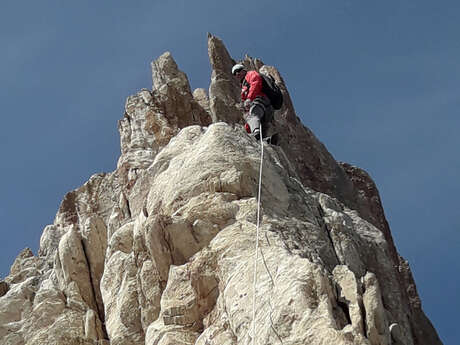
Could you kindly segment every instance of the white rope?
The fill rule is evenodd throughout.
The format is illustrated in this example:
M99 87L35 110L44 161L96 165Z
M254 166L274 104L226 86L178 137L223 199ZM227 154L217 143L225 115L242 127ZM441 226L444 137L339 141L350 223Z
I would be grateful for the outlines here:
M260 137L261 153L259 173L258 198L257 213L256 242L255 257L254 266L253 289L253 318L252 323L253 321L252 328L252 345L255 345L256 333L256 296L257 292L256 288L257 278L257 266L259 246L259 236L260 214L261 188L262 184L262 178L263 156L263 143L262 126L258 126L260 127Z

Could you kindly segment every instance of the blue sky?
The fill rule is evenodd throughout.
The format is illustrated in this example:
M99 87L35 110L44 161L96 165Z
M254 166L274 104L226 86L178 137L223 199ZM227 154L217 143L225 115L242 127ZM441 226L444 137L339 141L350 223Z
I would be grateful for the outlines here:
M0 245L0 275L5 276L20 250L30 246L36 253L42 229L51 222L65 193L83 184L93 173L114 171L119 153L117 122L122 116L125 99L142 88L152 88L150 61L170 50L182 70L188 74L193 88L209 86L210 70L207 54L207 31L222 38L233 58L241 58L247 53L277 67L285 79L298 115L326 146L337 160L349 162L367 170L377 183L398 251L410 262L425 310L445 344L455 344L460 335L457 324L459 277L460 222L458 197L460 190L459 128L460 88L460 2L447 0L438 2L423 0L388 1L340 0L223 2L217 1L77 1L3 1L0 6L0 92L2 122L0 138L1 168L0 222L3 239Z

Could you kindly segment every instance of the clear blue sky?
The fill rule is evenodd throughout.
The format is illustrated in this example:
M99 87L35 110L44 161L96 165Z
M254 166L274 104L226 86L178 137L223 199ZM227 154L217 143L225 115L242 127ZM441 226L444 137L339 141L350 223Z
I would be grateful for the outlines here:
M1 276L5 276L16 255L25 247L37 250L42 228L51 223L65 193L81 185L94 173L114 171L119 153L118 119L122 118L125 98L143 88L152 88L150 62L168 49L188 76L193 88L209 86L210 70L207 54L207 31L222 38L234 59L247 53L277 67L285 78L298 114L328 148L336 159L358 165L369 172L378 185L398 251L410 262L425 310L446 345L458 344L460 333L458 323L460 268L460 219L459 215L460 173L460 116L460 1L401 0L397 1L340 0L264 1L84 1L3 1L0 5L0 87L1 121L0 148L2 167L0 171Z

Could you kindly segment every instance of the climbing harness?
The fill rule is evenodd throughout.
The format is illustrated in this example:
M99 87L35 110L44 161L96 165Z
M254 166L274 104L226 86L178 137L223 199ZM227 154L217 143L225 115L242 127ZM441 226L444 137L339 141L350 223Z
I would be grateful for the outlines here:
M257 206L257 215L256 238L256 242L255 257L254 266L253 289L253 307L252 340L252 344L255 345L256 331L256 324L255 320L256 316L256 299L257 267L259 246L259 237L260 215L260 209L261 193L262 179L263 157L264 152L263 147L264 147L263 142L262 126L260 126L260 139L261 153L259 173L258 197Z

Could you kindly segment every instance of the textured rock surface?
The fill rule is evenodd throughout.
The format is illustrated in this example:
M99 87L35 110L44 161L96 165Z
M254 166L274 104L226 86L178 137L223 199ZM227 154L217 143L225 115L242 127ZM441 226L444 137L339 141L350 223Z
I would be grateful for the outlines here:
M28 248L19 254L7 277L0 284L0 338L3 345L71 344L154 345L229 345L250 344L254 336L257 344L310 344L423 345L442 344L423 311L409 267L396 251L375 184L361 169L336 161L308 129L299 123L280 73L259 60L246 57L243 62L252 68L268 71L281 83L286 103L275 116L274 129L282 134L280 147L265 146L261 205L262 213L256 283L253 290L260 145L247 135L240 123L242 116L238 103L239 91L229 72L234 61L220 40L210 34L208 49L213 72L208 97L204 89L191 90L186 76L167 52L152 63L153 91L143 90L127 99L124 118L119 122L121 153L116 170L111 173L94 175L81 187L68 193L63 200L53 223L44 229L37 257ZM252 298L256 299L256 316L253 320Z

